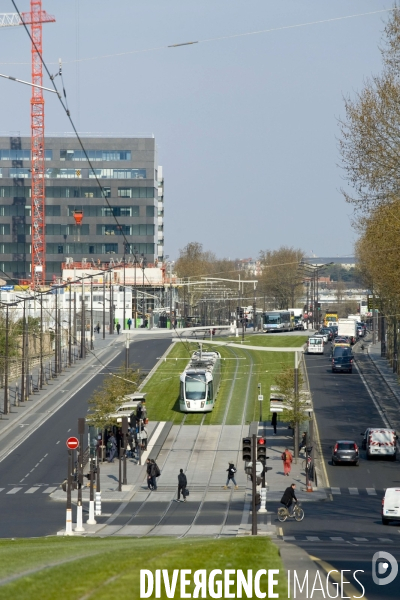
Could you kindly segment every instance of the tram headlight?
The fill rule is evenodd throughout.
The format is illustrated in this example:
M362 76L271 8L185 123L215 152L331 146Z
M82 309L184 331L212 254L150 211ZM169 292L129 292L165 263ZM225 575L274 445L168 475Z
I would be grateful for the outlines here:
M189 407L190 409L190 402L187 401L186 404L188 409Z

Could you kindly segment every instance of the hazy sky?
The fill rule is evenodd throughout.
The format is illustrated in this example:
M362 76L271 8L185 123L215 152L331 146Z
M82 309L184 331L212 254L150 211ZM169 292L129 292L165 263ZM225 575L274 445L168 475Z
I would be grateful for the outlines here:
M177 48L166 48L171 44L216 38L331 19L391 8L392 2L380 0L106 0L43 0L43 9L55 16L58 22L44 26L43 46L45 59L56 73L58 60L61 56L69 106L78 129L83 132L126 134L154 133L165 178L165 252L174 258L189 241L201 241L206 249L230 258L256 256L261 249L275 249L282 245L299 247L318 256L352 254L355 235L350 224L352 208L344 202L339 190L343 183L336 138L338 134L337 118L344 115L342 96L361 88L364 79L382 68L378 46L388 12L201 43ZM0 135L30 132L30 88L0 79ZM30 80L30 41L22 27L0 29L0 72ZM46 94L46 133L70 131L69 124L55 97ZM14 12L11 0L0 0L0 12ZM20 11L29 11L29 0L17 0Z

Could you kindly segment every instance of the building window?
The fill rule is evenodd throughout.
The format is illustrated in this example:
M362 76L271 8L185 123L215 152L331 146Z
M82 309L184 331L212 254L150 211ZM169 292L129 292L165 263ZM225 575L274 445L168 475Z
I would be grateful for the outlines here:
M134 243L136 244L131 244L127 245L126 252L126 253L137 254L154 254L155 245L150 243L151 244L141 243Z
M87 150L86 152L90 161L131 161L131 151L125 150L121 151L115 150ZM83 150L60 150L60 161L88 161Z
M20 179L31 178L31 169L27 168L10 168L9 171L9 177L12 178Z
M63 245L58 245L58 254L63 254Z
M8 224L0 224L0 235L10 235L10 225Z
M88 174L89 178L94 178L96 174L97 178L116 179L146 179L146 169L94 169L95 175L91 170Z
M31 160L31 150L25 149L0 149L0 160L16 161ZM45 160L52 160L52 150L45 150Z
M45 208L45 213L47 217L56 217L61 216L61 207L59 206L46 205Z
M146 208L146 217L154 217L155 213L155 209L154 205L147 205Z
M122 216L127 217L139 217L139 206L117 207L112 207L96 205L80 205L79 209L83 210L84 216L87 217L110 217L114 216L118 217ZM69 204L68 209L68 216L72 216L77 207Z
M89 235L89 224L83 224L79 226L73 225L48 224L47 224L46 227L46 235L76 235L80 234L85 235Z
M128 187L118 188L118 189L118 197L131 198L155 198L157 190L151 187L134 187L136 188Z
M123 225L120 226L116 225L97 225L96 230L96 235L131 235L131 226Z

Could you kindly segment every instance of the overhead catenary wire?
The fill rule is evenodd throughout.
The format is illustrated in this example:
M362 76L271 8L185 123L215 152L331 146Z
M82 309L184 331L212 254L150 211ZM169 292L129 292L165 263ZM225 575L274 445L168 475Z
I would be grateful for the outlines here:
M180 42L167 45L158 46L110 54L93 56L84 58L78 58L64 61L64 64L69 64L108 59L115 58L137 54L163 50L185 46L189 46L213 42L224 41L232 39L266 34L281 31L308 27L358 18L380 14L398 10L398 6L374 11L341 16L295 24L252 31L226 35L186 42ZM24 65L30 63L22 62L0 62L0 64L7 65ZM52 65L57 63L48 63Z

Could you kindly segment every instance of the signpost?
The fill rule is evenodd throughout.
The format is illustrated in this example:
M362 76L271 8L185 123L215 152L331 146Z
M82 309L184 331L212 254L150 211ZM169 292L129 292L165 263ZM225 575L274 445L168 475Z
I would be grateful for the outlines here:
M79 446L79 442L78 438L74 437L71 437L67 439L66 444L68 449L73 450L78 448Z

